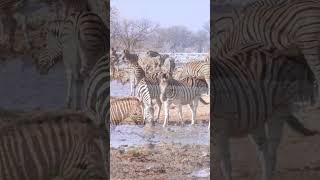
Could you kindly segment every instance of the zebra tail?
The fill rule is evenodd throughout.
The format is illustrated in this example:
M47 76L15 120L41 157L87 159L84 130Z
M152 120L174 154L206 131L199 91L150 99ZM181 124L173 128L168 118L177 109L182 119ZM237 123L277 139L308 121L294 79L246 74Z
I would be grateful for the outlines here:
M302 123L295 117L291 115L290 116L290 117L286 119L286 121L290 128L291 128L297 132L305 136L313 136L319 134L319 131L315 130L311 130L305 127L303 123Z
M206 105L207 105L211 104L205 101L200 97L200 102Z

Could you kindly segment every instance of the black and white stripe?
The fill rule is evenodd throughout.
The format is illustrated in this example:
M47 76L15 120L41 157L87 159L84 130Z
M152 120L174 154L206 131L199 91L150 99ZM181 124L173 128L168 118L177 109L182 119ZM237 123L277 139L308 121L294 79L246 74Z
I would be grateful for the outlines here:
M208 92L208 86L205 80L198 78L194 77L190 77L186 78L181 81L176 80L172 78L169 74L163 74L160 79L160 87L161 93L160 98L164 105L164 109L165 119L163 124L164 128L168 123L169 119L169 110L171 103L178 105L179 111L179 117L182 122L182 105L189 105L190 109L192 113L192 124L195 124L196 113L198 105L199 99L203 104L208 104L201 97L201 95Z
M21 179L28 180L59 179L82 180L89 179L106 179L108 175L104 166L102 158L102 151L97 143L99 138L103 136L101 129L97 128L88 117L81 113L77 113L65 111L52 111L48 112L41 112L30 114L26 116L8 117L11 118L9 123L1 126L0 141L1 146L0 151L1 156L0 161L0 179L5 180Z
M125 119L129 118L135 122L135 124L143 124L143 105L139 100L138 98L134 97L124 97L112 101L110 104L110 125L118 125L122 123Z
M180 79L184 77L191 76L199 77L200 78L204 78L206 81L210 90L210 62L208 61L192 61L194 62L189 62L182 67L182 71L180 75ZM211 91L208 91L208 95L209 93Z
M260 42L266 45L276 47L283 55L294 56L303 56L314 74L318 84L320 83L320 58L319 47L320 41L318 37L320 32L320 5L318 1L310 0L307 1L293 0L291 1L283 1L274 4L270 3L260 3L262 2L251 4L241 10L241 14L239 19L233 29L231 34L226 40L221 49L219 49L218 56L223 56L240 45L250 42Z
M300 123L297 118L293 115L292 108L295 102L299 101L306 96L313 99L313 74L305 62L286 57L281 55L274 49L265 47L259 44L250 44L233 51L226 57L221 57L212 61L213 73L213 83L212 88L214 92L213 101L213 119L214 125L211 137L212 137L215 145L216 161L212 162L221 167L225 179L231 180L231 167L229 145L229 139L233 137L241 137L250 134L257 146L262 160L263 179L271 180L276 161L276 150L280 142L282 128L285 121L290 125L295 126ZM301 132L307 135L313 135L314 133ZM268 126L267 133L265 129L266 122ZM298 130L300 129L294 126L294 129Z
M58 27L54 28L50 28L48 34L49 37L47 47L42 54L45 56L38 61L39 71L47 71L51 68L58 62L55 56L62 54L62 58L66 69L66 76L68 85L66 102L67 106L78 110L81 106L81 91L83 87L83 80L87 78L90 71L99 58L106 54L108 49L108 39L107 28L103 23L99 16L90 12L78 12L74 13L65 20L59 23L52 23Z

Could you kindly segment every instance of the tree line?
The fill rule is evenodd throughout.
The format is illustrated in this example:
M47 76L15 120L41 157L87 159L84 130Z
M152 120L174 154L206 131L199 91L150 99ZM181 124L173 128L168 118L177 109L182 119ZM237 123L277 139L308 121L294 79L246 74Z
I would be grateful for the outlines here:
M160 52L190 52L205 53L209 52L210 46L210 21L204 23L202 29L194 32L184 26L179 26L163 27L147 19L132 20L120 17L120 13L115 7L111 7L110 22L110 30L111 46L115 48L122 49L128 49L132 51L145 51L151 49Z

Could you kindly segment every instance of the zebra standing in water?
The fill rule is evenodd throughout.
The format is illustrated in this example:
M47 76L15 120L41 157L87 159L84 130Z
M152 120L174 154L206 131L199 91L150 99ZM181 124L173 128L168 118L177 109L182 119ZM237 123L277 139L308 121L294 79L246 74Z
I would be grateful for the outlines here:
M308 130L301 132L300 122L293 114L292 108L295 102L306 96L312 99L313 77L312 72L305 62L286 57L281 55L274 49L267 48L260 44L249 44L231 52L226 58L221 57L212 61L213 73L213 91L215 91L212 111L214 124L211 136L212 142L215 146L215 158L214 165L221 168L222 174L226 180L231 180L231 166L229 144L229 139L241 137L250 134L253 141L257 146L262 167L262 179L267 180L271 180L276 164L276 151L280 141L284 122L286 122L295 129L306 135L313 135L316 133ZM217 171L211 174L215 175ZM268 127L266 132L265 126Z
M1 127L0 140L1 145L0 150L1 157L0 162L0 180L17 180L21 179L26 180L61 179L79 180L98 179L103 180L107 178L107 175L101 159L102 153L96 141L99 137L103 135L102 131L94 125L92 120L82 113L78 113L67 111L52 111L48 112L41 112L30 114L27 116L22 116L18 113L15 118L9 117L11 119L9 123Z
M222 56L242 44L246 44L248 42L260 42L266 45L275 47L284 55L293 56L291 57L303 56L310 67L315 76L319 88L320 80L320 52L319 54L320 41L319 37L320 29L320 18L320 5L318 1L307 1L293 0L291 1L283 1L275 4L269 3L264 4L262 3L251 4L243 8L239 19L235 25L230 35L226 40L221 49L219 49L218 56ZM320 90L318 87L318 93Z
M135 124L143 124L143 105L139 100L138 98L134 97L126 97L118 99L112 101L110 104L110 125L117 125L127 118L132 118L130 119L134 120Z
M160 81L160 87L161 93L160 98L164 105L164 109L165 119L163 125L164 128L168 124L169 118L169 108L172 102L178 106L179 112L179 116L182 123L182 105L186 105L188 104L192 113L192 126L195 122L196 114L199 100L205 104L210 104L202 100L201 95L208 92L208 86L205 80L194 77L188 77L180 81L175 80L170 75L166 73L161 76Z
M66 103L67 107L71 107L74 109L80 109L81 105L81 96L84 80L87 78L90 71L99 58L106 54L107 54L108 44L108 39L107 28L99 16L90 12L77 12L68 17L65 21L58 21L52 25L57 25L56 28L49 29L48 35L50 40L47 45L47 48L43 51L44 56L40 56L37 63L39 71L45 73L57 63L58 58L62 53L62 58L65 66L67 83L68 83ZM53 32L49 31L53 30Z

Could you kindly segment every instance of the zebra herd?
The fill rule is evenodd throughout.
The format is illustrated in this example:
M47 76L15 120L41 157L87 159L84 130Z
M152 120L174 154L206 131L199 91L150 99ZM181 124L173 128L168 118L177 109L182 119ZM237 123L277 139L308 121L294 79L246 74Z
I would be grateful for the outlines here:
M108 143L109 135L109 90L110 58L107 52L109 48L109 29L99 14L99 11L94 11L72 5L63 18L50 21L46 29L46 41L36 60L36 67L40 74L47 74L61 60L64 64L68 88L67 86L66 108L71 110L63 110L43 112L12 112L0 109L0 119L7 120L0 125L2 129L0 136L2 145L0 150L1 158L0 179L109 179L109 169ZM79 2L88 2L80 0L66 0L63 2L80 5ZM0 5L5 2L0 0Z
M320 26L320 2L313 0L285 0L281 1L271 0L258 0L243 7L238 10L234 9L229 13L214 18L213 25L212 53L212 80L211 89L213 93L212 118L213 123L210 140L214 150L212 164L221 170L210 173L215 178L219 171L225 180L233 179L231 175L232 167L230 157L230 138L237 138L249 135L257 147L260 162L262 169L262 180L271 180L276 167L277 151L281 139L283 127L286 123L295 130L305 135L315 135L319 132L306 129L298 117L293 114L293 110L297 102L308 100L313 103L317 93L314 89L314 82L320 84L319 38Z
M202 95L210 93L208 84L209 80L210 69L208 61L198 61L186 64L182 68L183 70L179 77L174 77L175 69L174 60L166 55L162 55L154 51L149 51L145 53L149 58L147 61L135 54L131 53L127 50L124 50L118 55L113 48L111 53L114 56L110 58L116 61L112 64L117 64L121 62L127 63L130 70L131 95L136 97L142 104L144 122L148 122L154 124L157 120L159 123L162 105L164 105L164 110L165 118L163 126L167 126L169 118L169 108L172 103L178 106L180 120L183 121L182 114L182 105L189 105L192 115L192 124L195 123L197 109L199 100L205 104L209 104L201 98ZM125 110L119 106L113 109L118 109L118 113L111 110L111 114L118 114L119 117ZM158 107L157 115L155 119L154 103L156 103ZM111 117L111 125L115 125L119 123L119 121L114 121ZM163 66L167 63L166 67Z

